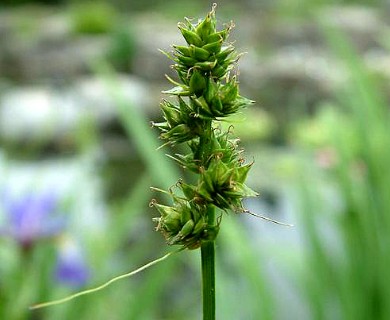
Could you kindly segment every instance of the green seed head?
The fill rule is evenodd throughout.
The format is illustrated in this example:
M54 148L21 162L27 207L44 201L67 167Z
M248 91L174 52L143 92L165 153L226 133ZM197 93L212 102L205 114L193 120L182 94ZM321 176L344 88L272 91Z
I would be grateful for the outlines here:
M160 106L165 121L152 124L161 131L160 138L166 141L165 145L173 146L186 143L188 152L183 154L177 153L173 156L169 156L183 167L198 175L197 183L189 184L181 181L177 185L177 195L170 190L166 192L172 196L172 206L161 205L154 201L152 205L159 211L160 217L154 219L157 223L157 228L165 237L168 245L180 245L190 249L196 249L205 241L214 240L219 230L220 219L215 223L209 219L210 208L218 208L224 211L243 211L242 198L258 195L244 184L252 164L244 164L238 144L238 139L232 137L230 129L225 133L215 123L242 110L253 102L239 95L239 83L234 71L239 57L232 44L226 42L233 25L232 23L218 31L214 5L204 19L200 19L195 23L188 19L177 25L187 45L172 45L173 53L162 52L175 63L172 68L177 72L178 81L166 76L175 87L162 92L173 97L173 101L163 100Z
M158 204L156 201L152 201L151 206L156 207L158 211L162 214L161 217L153 219L158 223L156 230L161 231L165 237L168 244L173 245L182 245L190 249L195 249L199 247L203 241L210 238L210 234L206 233L207 227L207 220L205 213L204 207L189 202L173 196L173 206L166 206Z

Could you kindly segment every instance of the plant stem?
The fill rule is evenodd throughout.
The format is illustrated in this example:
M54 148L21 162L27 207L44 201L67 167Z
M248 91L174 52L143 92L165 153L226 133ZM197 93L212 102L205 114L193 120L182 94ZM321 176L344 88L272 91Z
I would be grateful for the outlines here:
M198 148L195 152L194 155L194 159L200 160L199 161L200 165L204 167L205 166L207 161L210 156L210 148L211 148L210 144L212 132L212 121L204 121L203 128L203 130L199 136L199 144Z
M201 246L201 254L202 276L203 303L203 320L215 320L215 310L216 306L215 301L215 240L203 242ZM208 207L208 226L215 226L215 210L213 206Z

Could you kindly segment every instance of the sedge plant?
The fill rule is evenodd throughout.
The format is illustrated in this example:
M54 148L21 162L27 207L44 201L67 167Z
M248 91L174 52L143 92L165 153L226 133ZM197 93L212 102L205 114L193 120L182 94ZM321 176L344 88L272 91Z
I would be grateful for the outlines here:
M175 63L171 66L177 75L177 80L167 77L174 87L164 92L171 99L163 99L160 105L165 121L151 124L161 131L160 137L164 142L163 146L175 146L184 144L186 152L168 156L186 170L198 176L194 185L181 180L172 188L167 191L154 188L171 196L171 205L161 204L152 199L151 205L157 209L160 216L154 219L157 224L156 230L161 231L169 245L178 245L185 249L201 249L201 255L203 298L203 319L215 319L215 242L224 212L247 212L242 205L243 198L257 196L256 192L249 188L244 182L253 163L246 163L242 156L242 150L238 145L239 140L232 136L231 130L223 131L221 122L238 113L254 102L240 95L236 64L240 57L232 43L227 42L233 23L226 24L223 29L218 30L214 4L211 10L204 19L194 21L186 18L184 23L179 23L178 27L187 45L172 45L173 52L162 52Z
M163 204L154 199L150 202L150 206L155 207L161 216L154 218L156 229L163 234L168 245L177 245L179 248L131 272L118 276L99 286L79 292L64 298L34 305L30 309L35 309L64 303L80 296L96 292L119 280L132 276L166 259L173 254L185 249L191 250L200 249L201 255L203 301L203 320L215 320L215 241L219 231L223 215L228 212L248 213L272 222L282 224L271 219L250 212L243 207L242 199L259 195L246 185L245 181L253 163L246 163L242 155L243 151L239 146L239 139L233 136L231 125L227 130L223 130L222 122L228 122L230 117L239 113L254 102L240 95L238 78L237 63L242 54L238 54L232 43L228 41L230 32L235 25L231 22L218 31L214 4L205 18L195 21L188 19L177 25L187 45L172 45L173 52L162 52L175 63L171 66L177 75L177 80L167 77L174 87L164 92L169 98L163 99L160 105L164 121L160 122L153 122L152 126L160 130L160 137L164 142L162 146L179 147L187 152L168 155L187 171L193 174L195 183L191 184L181 179L172 187L167 190L152 188L169 196L171 204Z

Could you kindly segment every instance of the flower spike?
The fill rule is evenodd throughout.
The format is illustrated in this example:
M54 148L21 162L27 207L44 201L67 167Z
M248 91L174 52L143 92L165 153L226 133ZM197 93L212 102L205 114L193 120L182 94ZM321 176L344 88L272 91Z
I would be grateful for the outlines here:
M239 112L254 102L240 95L238 77L235 71L237 61L241 55L237 53L233 44L225 42L234 26L232 22L224 25L222 29L217 29L216 10L216 3L206 17L195 22L186 18L184 22L178 23L178 27L187 45L172 45L172 52L160 51L175 63L171 66L177 73L178 80L165 76L174 87L162 92L171 96L171 100L163 99L160 106L164 120L152 125L160 130L160 138L165 141L164 146L174 146L185 143L191 152L184 154L167 155L184 168L198 175L198 182L193 185L182 181L178 182L178 192L184 196L178 196L170 190L165 193L171 196L172 201L170 205L159 204L155 200L151 202L161 216L153 219L157 224L156 230L161 232L169 245L179 245L189 249L195 249L201 246L204 241L214 240L218 233L221 217L215 223L209 220L210 208L218 208L225 211L243 212L242 198L257 196L257 193L244 184L252 163L246 164L242 157L242 151L238 146L238 139L232 136L231 127L224 133L218 123L228 117Z

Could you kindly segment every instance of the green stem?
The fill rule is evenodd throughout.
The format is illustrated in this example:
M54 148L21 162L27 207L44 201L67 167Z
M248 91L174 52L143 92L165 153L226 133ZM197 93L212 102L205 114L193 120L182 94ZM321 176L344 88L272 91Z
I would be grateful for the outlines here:
M215 301L215 240L203 242L201 246L201 254L202 276L203 303L203 320L215 320L215 310L216 306ZM215 226L215 210L213 206L209 206L208 213L209 226Z
M200 166L205 166L208 159L210 155L210 148L211 148L210 144L212 132L212 121L208 120L205 120L203 126L203 130L201 134L199 136L199 144L198 148L195 152L194 155L194 159L196 159L200 161Z

